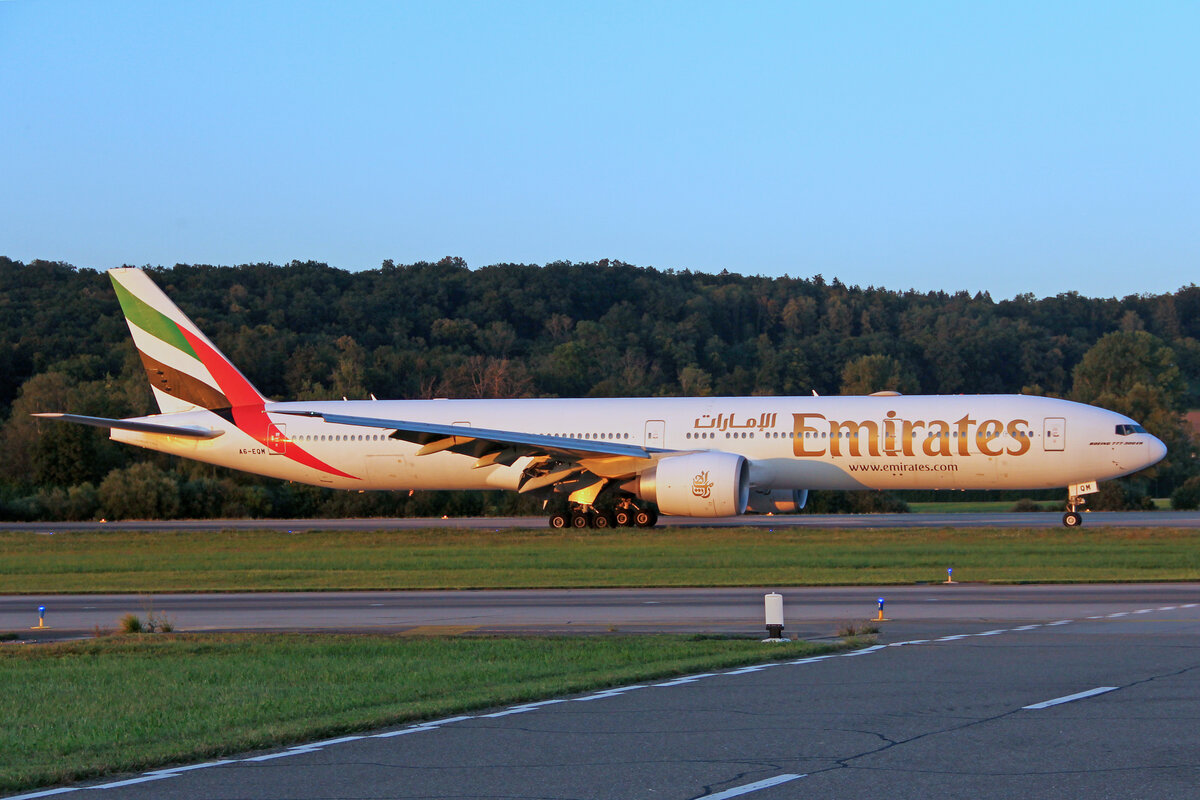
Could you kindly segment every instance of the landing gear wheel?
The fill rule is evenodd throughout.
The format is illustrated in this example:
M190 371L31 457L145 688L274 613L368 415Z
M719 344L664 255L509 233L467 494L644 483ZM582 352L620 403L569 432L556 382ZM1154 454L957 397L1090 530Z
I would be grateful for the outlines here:
M658 517L657 513L652 510L645 510L639 509L634 514L634 522L637 527L644 528L651 528L656 524Z
M570 523L573 528L578 529L583 529L589 527L590 520L589 515L585 512L574 512L571 517Z
M615 527L616 523L612 514L602 513L596 513L592 519L592 525L597 529L607 529Z
M631 511L624 509L618 509L614 515L614 522L617 527L627 527L633 525L633 515Z
M1067 527L1079 527L1082 523L1082 517L1080 513L1075 511L1067 511L1063 517L1063 524Z
M549 526L554 529L563 529L568 527L569 519L567 515L563 513L554 513L549 518Z

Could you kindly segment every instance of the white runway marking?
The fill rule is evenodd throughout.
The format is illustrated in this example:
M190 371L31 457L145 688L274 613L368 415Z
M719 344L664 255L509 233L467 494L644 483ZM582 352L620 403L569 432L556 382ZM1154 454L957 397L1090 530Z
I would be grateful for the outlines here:
M15 796L7 799L10 800L34 800L34 798L39 798L62 794L70 792L78 791L80 787L63 787Z
M784 774L775 777L733 788L714 794L702 796L699 800L725 800L788 782L805 777L805 774Z
M761 671L769 667L778 666L776 662L771 663L749 666L722 673L725 675L738 675Z
M646 688L646 685L632 685L634 686L623 687L606 690L595 694L573 699L573 702L585 702L612 697L634 690L642 688Z
M144 783L169 778L176 777L175 773L170 773L166 774L150 774L135 778L89 787L89 789L109 789Z
M306 747L300 746L301 747L292 748L285 751L247 758L242 760L246 762L261 762L308 753L317 752L319 748ZM109 788L107 787L92 787L95 788Z
M231 763L237 763L237 760L219 760L217 761L207 762L158 770L146 773L147 775L172 774L186 772Z
M1090 690L1026 706L1022 709L1031 710L1043 709L1053 706L1078 700L1113 691L1120 687L1099 687Z
M694 682L707 677L713 677L716 673L704 673L695 675L682 677L658 684L654 684L655 687L669 687L681 685Z

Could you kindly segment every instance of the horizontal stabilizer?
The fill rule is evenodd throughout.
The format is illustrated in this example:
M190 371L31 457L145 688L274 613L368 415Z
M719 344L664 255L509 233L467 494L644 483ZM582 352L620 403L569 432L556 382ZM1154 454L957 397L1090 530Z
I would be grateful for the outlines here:
M200 439L212 439L223 435L224 431L196 426L176 426L131 420L110 419L61 413L34 413L35 417L57 421L62 421L104 428L126 430L144 433L161 434Z

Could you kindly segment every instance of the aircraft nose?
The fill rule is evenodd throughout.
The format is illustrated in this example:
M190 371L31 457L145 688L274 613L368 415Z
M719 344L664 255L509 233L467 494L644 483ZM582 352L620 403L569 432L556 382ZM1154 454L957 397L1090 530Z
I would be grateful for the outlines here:
M1150 466L1159 462L1167 455L1167 447L1161 440L1156 437L1151 436L1150 439L1148 456L1146 466Z

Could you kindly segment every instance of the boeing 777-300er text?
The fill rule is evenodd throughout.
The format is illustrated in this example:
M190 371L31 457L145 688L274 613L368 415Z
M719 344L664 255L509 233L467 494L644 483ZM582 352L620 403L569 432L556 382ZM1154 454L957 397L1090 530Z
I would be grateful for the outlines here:
M1127 475L1157 463L1167 453L1164 444L1132 419L1104 409L1064 400L1022 395L741 397L273 402L264 397L168 297L138 268L108 271L162 414L117 420L56 413L37 416L109 428L112 440L240 470L313 485L358 490L506 490L568 501L549 519L553 527L653 526L658 514L713 518L753 512L791 513L803 508L809 490L1028 489L1068 487L1066 526L1078 526L1083 496L1096 490L1097 482Z

